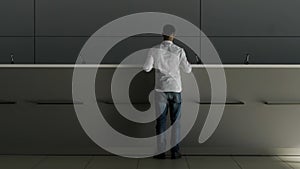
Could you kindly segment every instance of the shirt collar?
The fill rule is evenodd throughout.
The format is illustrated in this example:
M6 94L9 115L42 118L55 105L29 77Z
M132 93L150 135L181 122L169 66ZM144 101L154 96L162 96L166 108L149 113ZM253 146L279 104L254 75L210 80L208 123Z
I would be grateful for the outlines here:
M165 40L162 42L166 43L173 44L173 42L169 40Z

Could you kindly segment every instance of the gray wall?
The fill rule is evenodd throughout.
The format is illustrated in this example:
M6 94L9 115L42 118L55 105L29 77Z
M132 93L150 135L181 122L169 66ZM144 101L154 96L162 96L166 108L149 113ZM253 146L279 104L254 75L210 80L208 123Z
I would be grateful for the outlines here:
M185 1L177 0L153 0L149 1L131 0L120 1L118 0L103 0L99 1L89 0L2 0L0 3L0 63L10 63L10 53L14 53L16 63L74 63L82 46L88 38L91 35L102 26L111 21L125 15L140 12L156 11L161 12L170 13L186 19L196 25L208 35L219 53L223 63L243 63L245 53L251 53L250 63L300 63L300 58L298 54L300 50L298 46L300 39L300 21L298 17L300 13L298 9L300 2L295 0L267 0L263 1L255 0L242 1L236 0L189 0ZM132 44L131 49L136 51L140 46L149 47L161 40L156 37L149 37L150 41L130 39L126 42ZM106 56L104 63L118 63L126 56L121 54L125 52L126 48L112 53L119 53L119 57L113 56ZM189 60L193 63L193 57L188 47L184 46L189 54Z

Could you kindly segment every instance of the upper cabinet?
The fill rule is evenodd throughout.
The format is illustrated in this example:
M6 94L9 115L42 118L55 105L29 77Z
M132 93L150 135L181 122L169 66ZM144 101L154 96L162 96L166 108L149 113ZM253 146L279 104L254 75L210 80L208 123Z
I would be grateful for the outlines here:
M238 0L203 0L202 5L202 28L206 35L213 36L300 36L300 22L299 18L300 12L299 8L300 4L300 1L294 0L250 0L246 1Z
M88 37L38 37L36 40L36 63L43 64L62 64L60 63L71 64L76 63L77 58L83 46L88 39ZM131 64L144 64L148 53L148 49L162 42L162 37L148 35L150 36L135 36L126 38L115 45L104 55L97 54L99 57L103 57L102 64L119 64L126 58L128 59L126 63ZM192 63L196 63L196 55L194 51L188 46L183 41L188 41L191 43L196 45L196 49L200 54L200 37L182 37L181 39L182 41L176 39L175 43L182 47L186 52L188 60ZM96 48L100 48L107 45L106 42L119 38L117 37L94 37L90 40L94 42ZM97 62L85 57L82 53L83 59L79 58L81 62L92 64L96 64Z
M0 37L0 64L10 64L12 61L17 64L30 64L34 63L34 54L33 37Z
M0 36L33 36L34 32L34 0L1 0L0 3Z
M300 42L300 38L294 37L285 37L287 38L279 37L210 37L209 39L213 44L223 64L242 64L245 62L247 54L249 54L249 63L252 64L300 64L300 58L299 56L300 50L299 46ZM220 63L216 61L211 57L209 48L205 48L203 44L204 40L202 40L201 54L202 58L207 60L206 63L215 64Z
M143 12L160 12L172 14L187 20L200 28L200 0L188 0L184 1L180 0L153 0L149 1L135 0L50 0L38 0L36 3L36 12L37 36L90 36L100 28L110 22L121 17L131 14Z

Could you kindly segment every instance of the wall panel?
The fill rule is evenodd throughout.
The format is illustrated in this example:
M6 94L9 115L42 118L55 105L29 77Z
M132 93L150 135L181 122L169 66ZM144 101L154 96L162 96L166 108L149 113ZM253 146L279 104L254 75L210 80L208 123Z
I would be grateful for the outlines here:
M1 0L0 3L0 24L1 22L0 31L0 36L32 36L34 31L34 1L32 0Z
M14 56L14 62L17 63L34 63L34 55L33 38L31 37L0 37L0 63L3 64L10 64L11 62L11 56L10 58L11 52Z
M202 4L202 28L204 32L208 35L213 36L300 36L300 24L299 17L300 13L298 8L300 4L300 1L294 0L263 0L265 1L257 0L242 1L238 0L203 0Z

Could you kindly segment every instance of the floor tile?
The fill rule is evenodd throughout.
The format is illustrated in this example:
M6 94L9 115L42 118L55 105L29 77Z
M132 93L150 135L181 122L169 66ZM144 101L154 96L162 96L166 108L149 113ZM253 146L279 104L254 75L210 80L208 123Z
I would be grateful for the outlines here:
M11 156L1 155L0 158L0 169L30 169L34 167L36 165L44 158L46 157L42 156Z
M138 167L138 169L189 169L188 166L187 162L184 156L183 158L179 159L171 160L173 159L154 159L152 158L140 159Z
M300 156L279 156L279 158L290 166L294 169L300 169Z
M95 156L91 161L87 167L87 169L136 169L138 164L138 159L134 159L126 158L115 156Z
M87 164L92 157L90 156L49 156L45 158L47 159L42 160L34 169L84 169Z
M229 156L187 156L188 164L189 162L190 169L200 169L198 168L205 169L240 169L239 167L233 159Z
M206 169L300 169L300 156L278 156L280 157L272 156L217 156L185 156L181 159L173 160L169 159L163 160L159 160L151 158L141 159L136 159L124 158L116 156L62 156L14 156L0 155L0 169L71 169L85 169L83 168L92 169L136 169L138 166L138 169L200 169Z
M278 157L272 156L234 156L233 158L235 159L242 168L243 169L291 169L291 167L287 164L281 161Z

